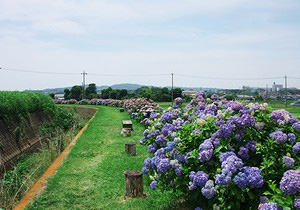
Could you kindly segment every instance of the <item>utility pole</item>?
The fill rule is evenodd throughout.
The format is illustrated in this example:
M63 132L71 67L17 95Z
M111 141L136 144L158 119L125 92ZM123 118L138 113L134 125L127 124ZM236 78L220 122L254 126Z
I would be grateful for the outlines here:
M287 77L285 74L285 103L287 108L287 97L288 93L287 88Z
M84 70L83 73L80 74L83 75L83 79L82 88L83 92L82 95L82 99L84 99L85 91L85 77L87 74Z
M173 105L174 95L173 90L173 86L174 82L173 78L174 74L172 73L171 72L172 80L172 89L171 87L172 95L172 107Z

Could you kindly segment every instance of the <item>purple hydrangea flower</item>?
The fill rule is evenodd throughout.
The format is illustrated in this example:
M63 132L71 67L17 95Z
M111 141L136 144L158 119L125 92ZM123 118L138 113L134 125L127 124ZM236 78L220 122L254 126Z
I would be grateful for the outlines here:
M224 153L223 153L220 155L220 159L219 159L221 163L225 161L228 157L234 155L235 157L235 153L233 152L226 152Z
M162 116L161 115L161 120L162 122L166 122L172 120L174 117L171 111L169 110L165 110Z
M219 127L218 134L219 132L219 137L224 138L224 139L230 137L233 131L233 127L234 128L232 124L227 124L229 123L225 124L224 124Z
M154 154L156 156L160 158L165 158L165 152L164 148L161 148L157 150Z
M173 150L174 149L176 145L175 142L171 141L169 142L167 142L165 150L169 152Z
M264 183L263 179L261 175L261 171L259 168L255 167L250 167L246 166L241 169L241 170L234 178L234 183L243 189L244 188L248 186L252 188L261 188Z
M221 186L225 186L229 185L229 184L231 180L231 176L221 173L222 174L217 174L216 177L216 184Z
M276 203L272 202L267 202L269 203L263 203L259 204L258 209L259 210L279 210L279 209Z
M299 122L295 122L297 123L294 123L292 127L294 128L292 129L294 129L299 132L300 132L300 123Z
M154 145L150 144L148 147L148 153L155 153L157 149L156 145Z
M198 159L200 162L204 162L210 160L213 154L213 144L211 143L211 139L209 139L205 140L201 145L200 143L199 149L200 151L198 155Z
M181 176L182 175L181 164L180 166L179 164L175 166L175 171L174 169L176 176Z
M255 125L256 121L254 117L249 114L243 114L239 120L238 121L239 125L244 127L253 126Z
M213 198L216 193L217 192L215 187L214 186L214 182L212 180L208 180L205 185L201 190L201 191L203 195L204 196L208 199L209 199Z
M292 143L296 141L296 135L292 133L289 133L288 135L289 139L289 143L290 142Z
M157 182L155 180L150 183L150 187L153 191L154 190L157 188Z
M157 171L161 173L166 173L166 171L171 167L170 160L168 158L165 158L161 159L157 166Z
M295 199L294 204L295 209L296 207L296 210L299 210L300 208L300 195L299 197Z
M260 196L260 203L264 203L268 202L269 198L266 196Z
M248 160L249 158L249 149L245 147L240 147L239 150L238 155L243 159L244 159Z
M255 124L255 128L259 130L262 130L264 126L264 123L260 122L259 122Z
M148 174L149 170L149 168L145 167L142 168L142 173L144 174Z
M175 131L176 131L175 126L171 124L167 123L163 126L162 130L161 130L163 135L166 136L167 136L171 133Z
M189 176L190 180L191 180L190 185L194 187L195 186L203 187L206 183L207 182L209 177L208 176L205 172L201 171L199 171L196 173L193 171L192 171Z
M150 159L149 157L144 160L144 165L146 168L150 168L151 166L151 157Z
M201 209L203 208L197 207L193 210L203 210Z
M213 94L211 97L211 100L215 100L213 101L218 100L219 96L217 94Z
M156 143L160 145L162 145L166 142L165 137L165 136L161 134L157 136L155 140Z
M297 154L300 150L300 142L298 142L293 146L292 150L293 154Z
M280 189L286 194L295 194L299 192L300 192L300 170L289 170L285 172L280 182Z
M151 112L150 117L151 121L152 120L158 117L159 115L159 113L155 112Z
M283 162L285 167L290 169L291 168L295 167L294 166L294 162L295 162L293 158L287 156L283 156Z
M280 144L286 142L288 138L287 134L284 133L280 130L278 130L270 134L270 138L275 139L279 145Z

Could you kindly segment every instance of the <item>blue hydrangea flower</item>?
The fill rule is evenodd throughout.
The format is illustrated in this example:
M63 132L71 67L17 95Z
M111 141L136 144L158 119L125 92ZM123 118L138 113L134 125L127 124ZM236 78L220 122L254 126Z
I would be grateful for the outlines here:
M176 131L175 126L171 124L167 123L163 126L162 130L161 130L163 135L166 136L167 136L171 133L175 131Z
M239 126L245 127L254 126L256 122L255 118L249 114L243 114L238 121Z
M160 145L163 145L166 141L165 136L161 134L162 135L158 135L155 140L156 143Z
M283 156L283 162L285 167L289 169L294 167L294 162L295 162L293 158L287 156Z
M191 180L190 185L195 186L203 187L206 183L207 182L209 177L208 176L205 172L201 171L199 171L196 173L193 171L191 171L189 176L190 180Z
M150 144L148 147L148 153L155 153L157 149L156 145L154 145Z
M300 132L300 123L299 122L295 122L297 123L294 123L292 127L293 127L293 129L299 132Z
M266 196L260 196L260 203L264 203L268 202L269 198Z
M246 166L241 169L241 170L234 178L234 183L243 189L244 188L248 186L252 188L261 188L264 183L263 178L261 175L261 170L258 169L260 168L254 167L250 167Z
M224 138L224 139L230 137L233 131L233 127L234 128L232 124L225 123L227 124L224 124L220 126L218 131L219 137Z
M157 182L155 180L150 183L150 187L153 191L154 190L157 188Z
M173 150L174 149L176 145L175 142L171 141L169 142L167 142L165 150L169 152Z
M278 130L270 134L270 138L275 139L279 145L280 144L286 142L288 138L287 134L284 133L280 130Z
M263 203L259 204L258 209L259 210L279 210L279 209L276 203L272 202L267 202L269 203Z
M293 154L297 154L300 150L300 142L298 142L293 146L292 150Z
M240 147L239 150L238 155L243 159L244 159L248 160L249 158L249 149L245 147Z
M290 142L292 143L296 141L296 135L292 133L289 133L288 135L289 139L289 143Z
M171 168L170 160L168 158L164 158L162 159L161 159L157 166L157 171L161 173L166 173L166 171L170 168Z
M286 194L295 194L299 192L300 192L300 170L289 170L285 172L280 182L280 189Z
M201 190L201 192L203 195L204 196L208 199L209 199L213 198L216 193L217 192L215 187L214 186L214 182L212 180L208 180L205 185Z
M211 100L215 100L213 101L218 100L219 96L217 94L213 94L211 97Z
M299 197L295 199L294 204L295 209L296 207L296 210L299 210L300 208L300 195Z
M210 160L213 155L213 144L211 143L211 139L209 139L205 140L201 145L200 143L199 149L200 151L198 155L198 159L200 162L204 162Z

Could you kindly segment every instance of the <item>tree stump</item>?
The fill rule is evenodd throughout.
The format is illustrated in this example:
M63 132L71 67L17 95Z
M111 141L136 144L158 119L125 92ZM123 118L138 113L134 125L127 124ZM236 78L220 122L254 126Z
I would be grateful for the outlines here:
M125 144L125 149L126 153L134 156L136 155L136 143L130 142L126 143Z
M118 109L121 111L119 112L124 112L126 110L123 108Z
M131 128L129 129L133 130L132 123L132 121L130 120L123 120L122 123L122 127L125 128Z
M129 128L122 128L121 133L121 134L123 137L130 136L131 136L131 129Z
M125 174L125 178L126 188L125 195L129 197L138 197L143 196L143 176L142 172L138 171L134 171L128 170L129 171L125 171L124 176Z

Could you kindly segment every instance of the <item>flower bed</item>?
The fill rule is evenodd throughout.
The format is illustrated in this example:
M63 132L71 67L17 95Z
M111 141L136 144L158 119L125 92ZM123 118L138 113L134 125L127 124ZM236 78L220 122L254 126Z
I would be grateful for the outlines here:
M144 137L139 141L143 144L147 145L150 156L144 161L143 174L149 174L151 181L150 185L152 189L160 188L180 191L186 198L190 198L196 205L204 209L276 209L280 207L295 208L300 209L300 163L299 159L300 149L300 121L285 110L271 111L267 104L255 104L251 103L246 105L237 101L219 100L216 94L207 99L204 92L199 92L196 97L185 108L181 107L182 99L177 98L173 107L166 110L161 114L153 111L143 120L148 126L144 133ZM144 110L139 110L141 116Z

